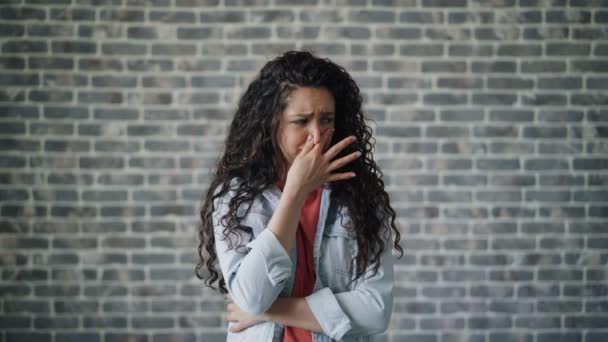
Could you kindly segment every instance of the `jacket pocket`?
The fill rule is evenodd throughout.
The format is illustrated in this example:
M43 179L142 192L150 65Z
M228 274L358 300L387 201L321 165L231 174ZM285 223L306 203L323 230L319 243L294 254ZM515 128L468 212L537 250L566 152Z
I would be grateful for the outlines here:
M325 248L324 249L324 256L325 261L324 266L330 268L329 271L335 273L340 276L343 280L349 280L354 272L354 265L351 266L352 260L356 253L357 244L356 237L353 233L347 230L339 221L325 227L323 235ZM329 278L331 278L333 274L329 273Z

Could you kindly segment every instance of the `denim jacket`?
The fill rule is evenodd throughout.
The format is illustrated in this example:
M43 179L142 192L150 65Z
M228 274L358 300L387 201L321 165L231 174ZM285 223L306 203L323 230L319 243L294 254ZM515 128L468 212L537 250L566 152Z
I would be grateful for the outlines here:
M357 241L355 236L343 226L351 224L346 208L336 208L330 201L331 191L327 183L323 186L317 230L313 246L314 266L316 277L313 293L306 298L309 307L325 333L312 332L313 342L344 341L348 342L373 341L373 335L386 331L392 313L394 278L392 244L386 241L380 267L374 277L370 265L366 273L354 282L350 267L351 260L357 251ZM265 313L278 297L290 297L294 283L297 252L294 245L289 255L272 231L265 228L278 205L282 190L275 186L255 197L251 208L241 224L252 228L252 234L239 231L243 247L230 250L228 239L222 239L223 227L218 220L227 212L227 203L235 193L232 189L214 202L213 220L216 237L216 250L221 270L225 279L227 288L236 304L245 311L255 314ZM227 341L278 342L283 340L283 325L268 320L237 333L228 332Z

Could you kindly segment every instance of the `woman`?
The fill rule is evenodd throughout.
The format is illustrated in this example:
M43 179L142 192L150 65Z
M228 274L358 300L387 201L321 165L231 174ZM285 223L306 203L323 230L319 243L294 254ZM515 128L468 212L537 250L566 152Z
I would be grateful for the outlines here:
M290 51L267 63L243 95L229 130L225 148L213 177L201 211L198 275L210 288L218 280L221 293L228 293L228 341L243 341L369 341L371 336L385 331L389 323L393 304L393 247L403 254L399 245L400 235L395 224L396 215L389 202L380 171L372 158L373 141L370 128L364 121L359 88L345 70L327 59L320 59L307 52Z

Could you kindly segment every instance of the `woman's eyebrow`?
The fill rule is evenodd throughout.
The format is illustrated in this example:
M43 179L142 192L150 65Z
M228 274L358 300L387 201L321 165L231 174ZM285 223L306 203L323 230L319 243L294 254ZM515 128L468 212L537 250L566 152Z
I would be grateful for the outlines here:
M313 114L314 113L311 112L307 113L297 113L291 114L288 116L303 116L307 117ZM321 115L326 116L332 116L336 114L333 112L321 112Z

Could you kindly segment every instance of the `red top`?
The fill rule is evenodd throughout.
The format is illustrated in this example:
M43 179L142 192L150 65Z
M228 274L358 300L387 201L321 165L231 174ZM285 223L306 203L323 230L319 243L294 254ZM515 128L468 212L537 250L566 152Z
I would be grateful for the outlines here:
M301 210L298 228L296 233L297 257L295 276L293 289L291 295L293 297L305 297L312 294L316 278L314 267L313 248L314 242L319 216L322 187L319 187L307 196ZM284 333L283 342L312 342L312 336L311 331L300 328L285 326ZM283 189L283 184L278 184L281 189Z

